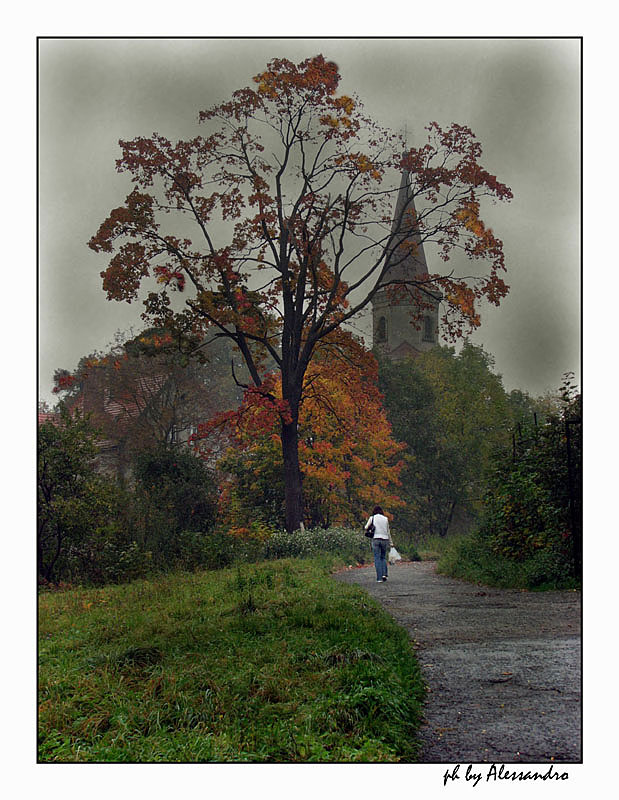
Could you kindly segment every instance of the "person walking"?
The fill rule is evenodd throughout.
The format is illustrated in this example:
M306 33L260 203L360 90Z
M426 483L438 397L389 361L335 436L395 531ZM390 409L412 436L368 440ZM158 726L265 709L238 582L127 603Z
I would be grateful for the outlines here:
M392 545L389 526L389 521L381 507L377 505L374 508L372 515L368 520L365 526L366 531L373 523L374 527L374 534L372 540L372 545L377 578L377 582L387 581L388 577L387 558L388 547Z

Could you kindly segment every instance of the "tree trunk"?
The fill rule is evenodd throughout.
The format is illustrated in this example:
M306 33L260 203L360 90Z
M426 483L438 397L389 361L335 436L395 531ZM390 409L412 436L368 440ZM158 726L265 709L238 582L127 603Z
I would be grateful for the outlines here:
M452 501L448 517L444 525L440 534L442 538L446 537L453 518L454 513L457 505L457 500Z
M293 421L287 424L282 421L282 447L284 470L285 502L285 524L287 532L292 532L299 529L303 522L303 505L302 478L299 463L297 418L299 414L293 413Z
M38 530L37 541L37 555L38 571L40 576L47 579L44 569L44 561L43 536L43 532L44 526L40 526Z
M58 524L56 524L56 548L55 553L51 556L49 561L45 564L44 557L44 553L42 543L40 549L40 553L39 570L45 580L50 583L53 582L54 568L60 555L62 544L62 533Z

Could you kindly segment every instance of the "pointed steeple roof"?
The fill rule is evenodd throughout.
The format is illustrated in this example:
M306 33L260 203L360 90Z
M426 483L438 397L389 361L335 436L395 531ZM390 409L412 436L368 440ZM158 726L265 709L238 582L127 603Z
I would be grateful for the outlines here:
M418 233L414 229L414 221L416 214L414 202L410 192L408 171L403 171L396 202L391 231L395 238L388 260L387 270L385 274L384 282L409 279L414 276L428 273L427 263L422 242ZM406 242L406 246L402 247L398 244Z

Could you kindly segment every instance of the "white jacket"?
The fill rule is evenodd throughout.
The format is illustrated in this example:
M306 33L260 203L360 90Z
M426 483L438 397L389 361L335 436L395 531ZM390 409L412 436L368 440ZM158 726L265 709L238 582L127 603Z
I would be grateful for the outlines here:
M376 514L369 517L364 529L368 528L373 520L375 527L374 539L386 539L391 541L388 518L381 514Z

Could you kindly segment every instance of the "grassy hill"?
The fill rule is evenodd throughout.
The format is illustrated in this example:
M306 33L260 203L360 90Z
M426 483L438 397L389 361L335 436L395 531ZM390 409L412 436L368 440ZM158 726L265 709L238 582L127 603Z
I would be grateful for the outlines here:
M413 762L418 752L417 734L424 691L421 676L407 635L362 589L337 583L329 576L335 561L327 559L288 559L198 573L186 573L96 589L75 589L41 594L39 617L39 762Z

